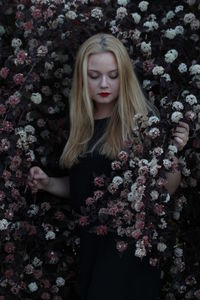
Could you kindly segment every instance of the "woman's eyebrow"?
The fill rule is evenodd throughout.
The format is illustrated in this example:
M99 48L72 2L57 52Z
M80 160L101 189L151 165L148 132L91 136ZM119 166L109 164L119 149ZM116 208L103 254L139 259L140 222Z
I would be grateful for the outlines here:
M102 73L100 71L93 69L88 69L88 71L94 71L92 72ZM108 71L108 73L114 72L118 71L118 69L115 69Z

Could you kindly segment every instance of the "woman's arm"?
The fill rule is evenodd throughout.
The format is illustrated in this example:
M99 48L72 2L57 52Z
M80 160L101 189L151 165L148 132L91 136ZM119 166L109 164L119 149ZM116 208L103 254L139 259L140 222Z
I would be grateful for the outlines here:
M169 174L169 172L166 174L167 178L167 184L165 186L167 189L170 195L172 195L177 189L178 188L181 181L181 173L179 169L178 171L178 160L175 156L174 162L176 165L175 170L174 172L170 172Z
M174 141L173 139L172 143L177 146L178 151L181 151L187 143L189 138L189 126L187 123L183 122L180 121L173 133ZM166 187L170 195L174 193L177 189L180 183L181 179L181 173L179 169L178 171L178 160L175 156L174 163L176 166L174 167L175 171L170 173L167 173L167 181Z
M40 190L43 190L54 195L59 197L68 198L69 196L69 178L68 176L64 177L50 177L40 168L36 166L31 168L29 174L28 183L33 193L37 193L39 189Z

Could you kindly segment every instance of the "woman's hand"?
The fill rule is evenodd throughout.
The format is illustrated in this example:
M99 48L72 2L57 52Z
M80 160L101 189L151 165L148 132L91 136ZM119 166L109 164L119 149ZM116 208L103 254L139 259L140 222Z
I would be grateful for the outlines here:
M180 151L184 148L188 141L189 137L189 125L187 123L180 121L178 125L175 129L173 133L173 138L174 136L173 143L177 146L178 150L179 151Z
M39 167L35 166L30 169L28 179L28 184L30 187L33 193L37 193L39 189L40 190L46 190L46 189L50 182L50 177Z

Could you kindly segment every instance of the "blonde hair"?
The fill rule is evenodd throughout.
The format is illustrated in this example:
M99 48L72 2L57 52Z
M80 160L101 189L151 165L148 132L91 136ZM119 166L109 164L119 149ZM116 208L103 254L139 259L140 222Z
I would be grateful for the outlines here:
M61 166L70 168L74 163L78 161L78 157L86 152L88 143L94 132L94 127L93 104L89 96L88 87L88 77L87 73L88 59L90 55L103 52L110 52L114 54L118 67L118 71L120 82L120 90L118 99L115 104L114 110L110 119L105 133L103 137L103 143L100 152L109 158L114 159L123 147L123 143L126 139L131 137L131 133L133 126L133 116L138 113L145 115L148 113L148 106L132 66L130 58L126 49L122 43L116 38L110 34L100 33L89 38L81 45L76 58L72 87L69 99L70 107L70 134L60 159Z

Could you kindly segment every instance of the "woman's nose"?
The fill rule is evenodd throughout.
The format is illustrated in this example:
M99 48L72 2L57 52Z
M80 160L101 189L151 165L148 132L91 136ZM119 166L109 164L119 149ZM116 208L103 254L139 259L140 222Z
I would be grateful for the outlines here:
M101 79L101 87L104 88L108 87L108 81L107 76L105 76L103 75Z

